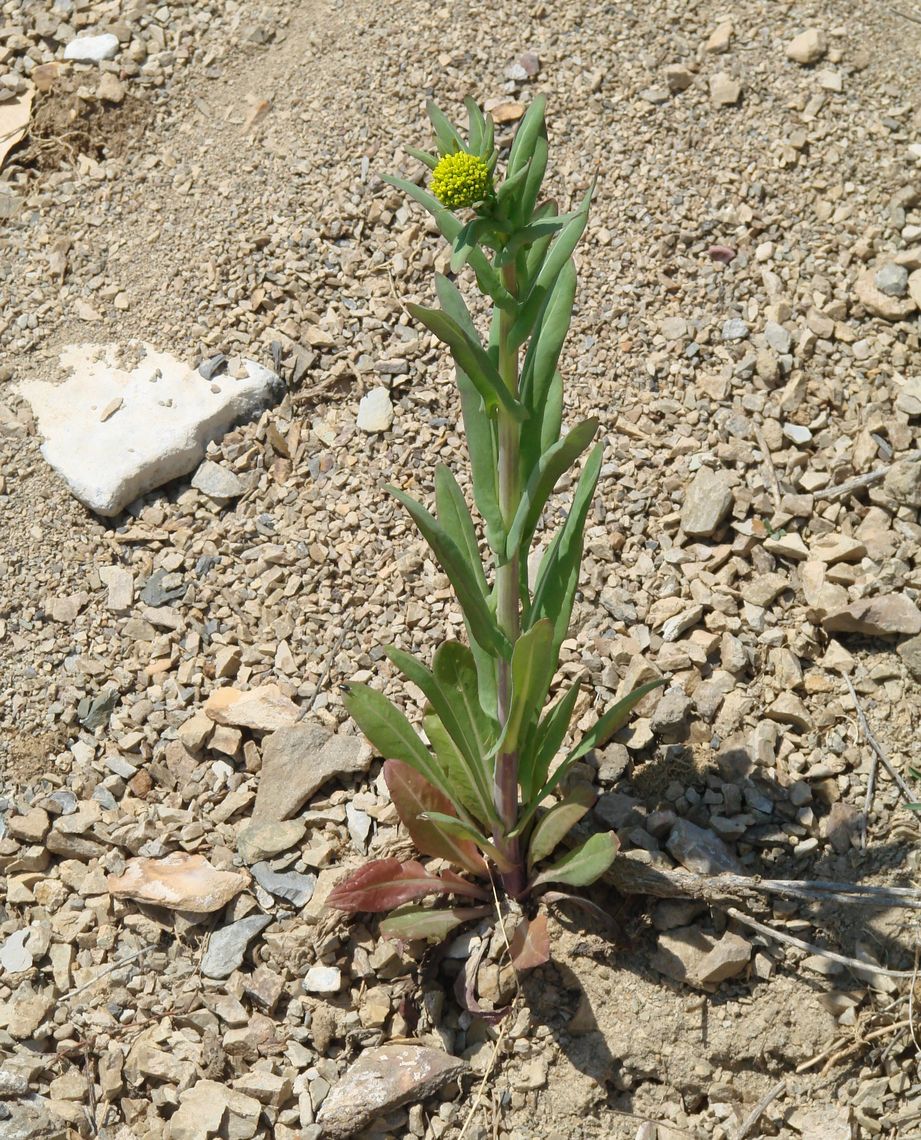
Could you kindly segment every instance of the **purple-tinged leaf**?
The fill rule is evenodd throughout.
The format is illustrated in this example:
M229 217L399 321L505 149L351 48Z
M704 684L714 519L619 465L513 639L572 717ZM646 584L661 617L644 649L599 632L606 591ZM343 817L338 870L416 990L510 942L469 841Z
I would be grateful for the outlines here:
M418 850L424 854L447 860L477 875L485 875L487 871L485 862L472 841L449 834L434 821L419 818L423 813L432 811L447 815L456 815L450 800L414 769L401 761L389 760L384 764L383 775L396 810Z
M422 864L414 860L403 863L394 858L373 861L359 868L331 892L326 902L329 906L349 912L376 912L388 910L429 894L461 894L483 900L485 894L482 889L455 875L442 877L429 873Z
M547 917L543 912L531 920L523 918L516 929L509 946L513 967L520 973L544 964L550 960L550 947Z
M433 942L440 942L456 927L471 920L483 917L488 913L488 907L477 907L436 909L415 905L408 905L392 911L380 924L380 932L384 937L406 942L417 939L426 939Z
M488 939L484 939L476 950L468 957L456 979L454 989L459 1004L468 1012L490 1024L496 1024L510 1011L511 1005L498 1010L489 1010L479 1005L476 995L476 983L479 966L488 946Z
M594 835L538 875L531 884L533 888L549 883L561 883L571 886L586 886L596 881L612 864L620 845L619 841L615 833L611 831Z

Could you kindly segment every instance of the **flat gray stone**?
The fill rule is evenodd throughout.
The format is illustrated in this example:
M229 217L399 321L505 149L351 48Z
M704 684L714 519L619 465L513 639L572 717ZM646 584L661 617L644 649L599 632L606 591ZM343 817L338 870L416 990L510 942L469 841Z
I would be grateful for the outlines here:
M242 495L247 488L235 473L217 463L207 459L197 470L191 482L194 488L201 491L210 498L219 501L227 501Z
M225 979L241 966L245 952L250 942L273 921L270 915L260 914L246 917L215 931L210 935L207 947L201 961L201 971L206 977L214 979Z
M144 358L131 371L117 367L115 346L82 345L65 348L60 361L70 374L62 384L28 380L19 385L19 393L30 403L44 440L41 453L83 504L103 517L115 516L135 498L193 470L203 459L208 443L219 439L235 424L252 417L284 396L284 385L277 375L254 361L244 361L246 377L238 379L226 373L209 382L175 357L147 346Z
M466 1062L435 1049L411 1045L388 1045L365 1050L333 1088L324 1102L316 1120L323 1130L322 1135L330 1140L346 1140L377 1117L382 1116L407 1103L417 1103L436 1093L444 1084L459 1077L469 1069Z
M267 892L290 903L298 909L309 903L316 887L317 878L315 874L304 874L297 872L276 872L265 862L258 862L251 868L253 876L258 884Z
M721 839L708 829L702 828L685 819L677 819L666 841L666 849L684 868L698 874L718 875L724 873L744 873L740 862Z
M237 833L237 849L245 864L258 863L295 846L305 836L306 824L300 820L291 820L283 821L265 820L250 822Z
M254 821L281 821L291 817L328 781L337 776L347 776L367 771L372 757L370 746L361 738L343 733L333 734L317 724L302 723L278 729L263 741L262 766L253 814Z
M889 296L900 298L905 296L908 290L909 273L906 267L891 262L882 266L877 272L874 279L874 284L879 291Z
M23 929L14 932L7 937L0 948L0 968L11 974L31 969L33 962L33 954L25 947L30 935L29 929Z

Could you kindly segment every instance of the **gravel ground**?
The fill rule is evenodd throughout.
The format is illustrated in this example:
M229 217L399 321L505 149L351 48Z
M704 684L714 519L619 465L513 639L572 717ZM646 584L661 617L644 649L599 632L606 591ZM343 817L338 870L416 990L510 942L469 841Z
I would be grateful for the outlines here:
M503 1033L457 1011L450 984L471 941L434 964L324 910L323 897L343 871L369 853L406 853L373 758L345 722L336 684L370 677L400 693L380 648L391 641L423 653L462 626L445 579L380 487L388 479L427 498L436 459L463 468L457 409L446 355L403 312L404 300L428 301L445 251L425 219L380 180L386 171L417 171L401 148L426 144L425 97L454 114L468 92L495 105L503 144L535 90L548 93L553 189L565 207L599 174L566 367L569 416L601 415L607 461L588 535L584 588L561 677L587 672L582 721L635 682L660 673L671 681L593 761L604 792L594 815L656 866L688 866L687 827L704 828L711 853L753 874L911 885L917 865L917 826L884 769L878 773L863 845L860 821L874 764L854 703L899 773L921 765L916 725L921 676L921 391L918 311L921 301L921 13L847 3L598 5L246 4L10 3L0 13L0 108L35 85L31 133L0 169L0 751L5 806L0 838L0 1138L27 1112L62 1135L117 1137L333 1136L354 1060L390 1043L414 1039L466 1061L433 1100L378 1105L378 1135L458 1138L484 1073L489 1074L465 1136L677 1138L915 1136L921 1081L904 984L780 945L695 903L612 903L621 934L555 921L556 962L527 984ZM279 369L289 388L279 407L226 436L208 455L242 483L230 504L180 480L107 522L90 515L47 468L19 380L61 378L60 350L92 341L137 357L141 341L191 362L245 353ZM917 932L900 911L836 912L780 904L760 916L801 939L895 969L911 968ZM370 433L356 422L360 397L382 387L390 395L392 425ZM73 39L114 33L114 58L91 64L63 62ZM510 988L498 962L488 962L480 990L500 1004ZM175 897L142 859L176 861ZM245 709L208 698L225 687L258 692ZM775 1092L745 1133L745 1118Z

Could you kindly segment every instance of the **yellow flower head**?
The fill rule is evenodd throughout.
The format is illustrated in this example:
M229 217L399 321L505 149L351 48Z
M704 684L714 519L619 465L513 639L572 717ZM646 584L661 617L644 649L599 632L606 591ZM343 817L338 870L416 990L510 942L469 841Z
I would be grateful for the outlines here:
M480 157L464 152L445 154L437 164L432 174L431 191L443 206L451 210L467 207L483 201L492 190L492 179L487 163Z

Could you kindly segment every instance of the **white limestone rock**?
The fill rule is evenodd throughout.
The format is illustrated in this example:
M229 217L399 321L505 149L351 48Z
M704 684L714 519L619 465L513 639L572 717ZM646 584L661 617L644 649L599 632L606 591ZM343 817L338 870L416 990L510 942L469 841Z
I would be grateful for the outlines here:
M243 361L244 376L240 379L226 373L209 381L173 356L144 344L141 362L129 370L118 366L117 346L82 345L65 348L60 363L70 374L62 384L31 380L18 385L20 394L30 403L43 438L42 455L84 505L106 518L116 515L134 499L198 467L209 443L220 439L233 425L251 418L283 397L285 385L275 373L252 360Z
M79 36L69 42L64 50L64 59L69 61L82 62L100 62L113 59L119 52L119 41L116 35L109 33Z

